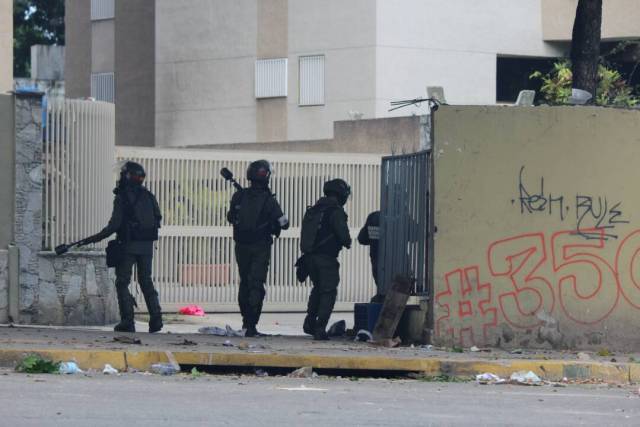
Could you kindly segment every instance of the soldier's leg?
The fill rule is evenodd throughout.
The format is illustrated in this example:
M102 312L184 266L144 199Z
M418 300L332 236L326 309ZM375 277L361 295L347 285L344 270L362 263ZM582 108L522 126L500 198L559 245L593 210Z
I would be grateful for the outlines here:
M243 329L247 329L247 320L249 316L249 287L248 280L252 256L248 248L245 245L237 244L235 246L235 254L239 272L240 280L238 295L238 302L243 322Z
M163 327L162 314L157 291L155 290L151 276L152 272L152 255L136 255L136 261L138 281L144 297L150 317L149 326L149 332L152 333L160 331Z
M310 255L305 257L305 264L306 262L310 278L312 282L312 288L309 297L307 308L307 313L303 325L303 331L307 334L314 335L315 331L318 312L318 307L320 300L319 283L320 279L317 268L315 267L314 256Z
M318 268L320 277L318 312L314 337L317 339L328 339L326 332L326 328L333 310L335 303L339 281L339 264L337 259L325 256L318 259Z
M129 286L131 279L132 269L136 259L134 255L125 254L120 262L116 267L116 279L115 283L120 316L120 322L115 326L114 330L118 332L135 332L134 313L134 300L129 290Z
M249 285L248 303L249 301L248 335L258 332L255 329L261 315L264 298L266 293L265 286L270 261L271 251L271 246L267 244L259 244L252 247L252 258L250 268L248 281Z

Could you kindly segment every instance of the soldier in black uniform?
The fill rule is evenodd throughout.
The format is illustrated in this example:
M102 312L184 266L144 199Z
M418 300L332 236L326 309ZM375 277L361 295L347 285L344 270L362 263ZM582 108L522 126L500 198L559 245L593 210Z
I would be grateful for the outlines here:
M247 179L251 182L250 187L236 192L232 197L230 209L227 215L228 220L233 226L233 235L235 243L235 253L240 275L240 283L238 299L240 309L243 320L243 328L247 337L252 337L260 335L256 328L260 318L265 294L265 286L271 255L271 247L273 243L273 235L279 236L281 230L286 230L289 226L289 221L268 186L272 168L267 160L258 160L250 164L247 170Z
M111 219L106 227L97 234L86 239L81 244L97 243L115 233L121 245L120 261L116 267L116 288L121 321L113 330L120 332L135 332L134 313L135 301L129 290L133 265L137 267L138 282L143 293L150 317L149 326L149 333L159 332L163 326L161 309L158 297L151 278L154 241L158 240L158 233L162 216L155 196L142 185L146 176L144 169L140 164L133 162L126 162L122 168L117 186L114 190L115 197Z
M358 235L358 240L360 244L370 246L370 258L372 269L372 273L377 290L376 295L371 300L372 303L382 303L384 300L384 295L380 294L379 290L378 269L378 260L380 237L380 211L374 211L368 215L365 225L363 226Z
M351 245L351 238L347 222L348 218L343 208L349 198L351 191L349 186L343 179L334 179L325 183L323 189L325 196L319 199L315 205L307 210L305 217L317 216L317 222L303 220L301 244L304 255L304 262L313 284L313 288L309 297L307 313L303 326L303 331L318 340L328 340L326 328L334 307L340 278L338 256L343 247L349 249ZM304 242L309 236L314 234L312 245L305 249ZM317 230L307 229L306 223Z

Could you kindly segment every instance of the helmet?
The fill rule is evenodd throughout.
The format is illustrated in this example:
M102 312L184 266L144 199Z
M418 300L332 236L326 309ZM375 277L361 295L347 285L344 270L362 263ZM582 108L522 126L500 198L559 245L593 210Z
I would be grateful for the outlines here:
M347 182L341 179L335 179L325 182L323 187L323 191L326 196L335 196L338 200L341 205L344 205L348 199L351 193L351 189Z
M250 182L268 183L271 175L272 171L270 163L266 160L258 160L251 163L247 169L246 177Z
M120 180L121 184L139 185L142 184L146 176L143 166L135 162L127 161L122 167L120 173Z

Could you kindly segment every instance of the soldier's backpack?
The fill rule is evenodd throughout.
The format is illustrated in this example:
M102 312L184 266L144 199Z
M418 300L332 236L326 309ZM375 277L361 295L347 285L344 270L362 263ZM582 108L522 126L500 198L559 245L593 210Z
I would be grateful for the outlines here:
M153 241L158 240L158 231L160 227L160 219L155 206L157 203L153 194L143 188L137 194L135 200L126 200L127 220L129 239L133 241Z
M234 227L239 241L249 243L255 239L260 231L269 225L268 221L261 221L261 217L263 210L268 198L273 196L267 191L257 192L244 189L240 196L238 205L232 207L236 212L236 221Z
M317 248L333 237L332 235L328 236L322 241L316 243L318 232L322 226L323 219L333 211L336 207L326 206L320 206L314 205L307 208L301 224L301 230L300 249L303 254L312 253Z

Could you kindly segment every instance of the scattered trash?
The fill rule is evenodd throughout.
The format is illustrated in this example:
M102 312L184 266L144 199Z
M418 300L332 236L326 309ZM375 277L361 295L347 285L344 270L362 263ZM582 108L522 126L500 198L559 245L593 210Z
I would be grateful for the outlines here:
M267 377L270 375L265 370L261 369L256 369L255 371L255 375L259 377Z
M289 374L288 376L292 378L312 378L314 373L312 367L308 366L307 367L303 367L296 370Z
M158 364L154 364L150 367L154 373L167 376L176 374L177 373L181 371L172 364L166 363L159 363Z
M201 317L205 316L205 313L201 306L195 305L189 305L179 309L179 313L184 315L197 316Z
M542 380L534 372L530 371L519 371L513 373L510 377L510 382L523 385L542 385Z
M64 362L60 363L59 368L59 370L58 370L60 374L75 374L84 372L78 367L78 366L76 362L71 361L69 362Z
M592 357L587 353L583 352L579 352L578 354L577 352L577 358L580 360L584 361L588 361L592 360Z
M15 369L19 372L30 373L54 373L59 372L60 363L45 359L35 354L31 354L22 359Z
M372 335L368 330L362 329L357 332L357 333L355 337L355 341L360 342L368 342L373 340L373 336Z
M482 373L484 374L480 374L476 375L476 381L480 384L486 385L487 384L505 384L506 380L494 374L490 373Z
M119 342L125 344L142 344L141 340L135 337L126 336L122 335L124 336L117 336L112 339L116 342Z
M293 388L279 387L278 390L293 391L312 391L321 392L328 391L328 389L318 388L308 388L303 385L300 386L295 388Z
M472 346L470 349L471 352L480 352L480 349L476 346Z
M232 342L230 340L226 340L223 344L223 346L228 347L232 347L234 346Z
M341 320L332 324L328 331L328 335L331 337L337 337L344 336L346 333L346 324L345 320Z
M246 342L242 341L244 342L240 342L237 346L238 349L243 350L247 350L256 346L251 345Z
M118 370L114 368L109 364L105 364L105 366L102 372L103 372L103 374L109 375L118 374L119 372Z
M214 326L202 327L198 329L198 332L202 334L221 336L236 337L245 337L245 330L240 330L236 331L228 325L223 329L219 327Z
M611 356L613 355L608 348L602 348L597 352L598 356L605 357Z
M396 337L392 339L384 339L379 341L375 341L371 342L371 345L389 348L393 348L398 347L400 346L402 342L400 338Z
M198 378L202 376L202 373L198 371L196 367L193 367L191 371L191 378L196 379L194 378Z
M521 349L515 349L510 352L512 354L523 354L523 350Z
M420 348L425 351L432 351L434 350L434 346L429 344L430 345L422 345Z
M198 343L187 339L184 339L183 342L175 343L171 343L171 345L186 346L194 346Z

